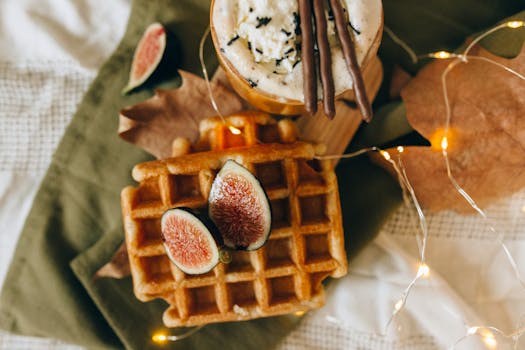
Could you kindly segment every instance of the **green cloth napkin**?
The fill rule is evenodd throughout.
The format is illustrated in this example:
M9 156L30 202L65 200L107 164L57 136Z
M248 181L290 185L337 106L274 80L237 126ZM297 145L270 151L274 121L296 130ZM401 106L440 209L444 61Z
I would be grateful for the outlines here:
M104 64L80 105L60 144L36 197L22 233L0 297L0 327L15 333L55 338L92 348L115 348L144 349L156 347L150 341L152 332L162 329L161 314L166 305L161 301L142 303L136 300L132 292L131 279L92 279L94 272L107 262L123 239L120 205L120 189L133 182L129 173L135 164L151 158L147 154L117 138L118 112L121 108L146 99L154 92L149 87L126 97L120 95L121 89L126 85L130 63L135 46L147 25L157 20L169 27L178 39L183 54L180 64L183 69L199 73L198 50L199 40L208 22L209 0L135 0L133 4L126 34L113 56ZM370 164L366 157L341 161L338 170L348 253L351 258L372 239L390 212L400 201L399 189L396 183L380 169ZM251 321L207 326L190 338L171 344L170 348L214 349L224 347L231 349L264 349L272 347L298 323L299 319L291 315ZM438 1L427 4L442 18L463 18L465 8L456 4L470 4L477 14L469 16L469 23L450 33L436 33L440 17L428 12L418 13L416 20L430 19L427 34L440 37L438 41L457 44L458 39L493 23L497 20L517 11L515 1L485 2L478 6L477 0ZM411 131L403 120L403 106L393 105L383 108L384 116L360 132L353 147L369 144L376 145L400 138ZM417 48L425 48L430 37L418 44L422 37L422 31L403 32L407 14L401 10L418 8L419 0L385 0L385 17L388 23ZM382 49L382 56L388 69L401 53L386 39L387 44ZM207 63L210 70L217 65L212 49L208 48ZM179 86L179 78L166 81L164 87ZM376 103L383 104L381 95Z

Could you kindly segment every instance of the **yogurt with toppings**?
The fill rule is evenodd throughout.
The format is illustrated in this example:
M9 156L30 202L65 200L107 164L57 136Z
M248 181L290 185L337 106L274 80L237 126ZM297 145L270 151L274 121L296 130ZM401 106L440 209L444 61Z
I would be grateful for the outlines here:
M274 96L283 101L294 100L302 103L304 99L303 86L303 75L301 57L301 39L298 4L297 0L214 0L211 18L214 35L214 42L220 54L252 88ZM353 35L358 61L362 63L373 46L377 49L379 32L382 27L382 5L380 0L342 0L343 4L349 17L349 30L353 31ZM328 22L328 34L332 59L332 68L336 95L352 88L352 80L346 66L339 42L335 35L333 15L327 7L325 14ZM318 96L322 95L321 84L318 84Z

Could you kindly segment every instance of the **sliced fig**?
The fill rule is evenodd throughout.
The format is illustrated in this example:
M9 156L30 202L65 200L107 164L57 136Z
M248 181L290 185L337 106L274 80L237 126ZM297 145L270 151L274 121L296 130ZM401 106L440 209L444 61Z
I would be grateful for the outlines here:
M271 212L268 198L259 181L249 170L232 160L228 160L216 176L212 185L209 196L209 216L218 229L226 246L231 248L238 249L254 250L260 248L266 241L269 235L271 227Z
M163 215L161 219L161 227L162 237L167 254L170 259L179 269L188 274L202 274L209 271L219 263L219 247L212 232L213 228L208 226L201 220L188 208L176 208L167 210Z
M159 65L166 49L167 35L166 30L162 24L155 22L148 26L136 48L130 70L129 82L122 92L125 94L144 83L153 73Z

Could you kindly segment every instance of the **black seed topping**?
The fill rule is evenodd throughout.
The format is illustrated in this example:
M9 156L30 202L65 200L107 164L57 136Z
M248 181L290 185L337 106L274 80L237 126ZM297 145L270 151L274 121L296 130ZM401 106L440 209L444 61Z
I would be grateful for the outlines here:
M331 7L328 11L328 15L327 20L332 21L334 20L334 16Z
M292 33L288 31L286 31L283 27L281 30L282 34L283 32L286 36L290 36Z
M251 50L252 48L251 42L249 41L248 40L247 45L248 49Z
M224 48L220 48L220 51L224 53L225 51L225 49Z
M265 26L273 19L270 17L258 17L256 18L258 22L256 26L256 28L259 28L263 26Z
M261 49L257 48L255 48L255 51L261 54L263 54L263 51Z
M279 66L280 65L282 60L284 59L282 58L280 59L276 59L276 66Z
M249 9L249 12L253 12L253 8L251 6Z
M227 44L227 46L229 46L234 43L234 42L240 38L238 34L237 34L229 40Z
M354 27L352 23L350 22L348 22L348 24L357 35L360 35L361 33L361 31Z
M301 60L297 60L293 65L292 68L296 68L295 67L300 61Z
M285 52L285 54L289 54L295 50L293 47L289 49Z
M247 79L248 82L253 89L255 87L259 84L251 79Z
M293 12L293 21L295 25L295 27L294 31L296 35L300 35L301 34L300 21L300 17L298 13L297 12Z

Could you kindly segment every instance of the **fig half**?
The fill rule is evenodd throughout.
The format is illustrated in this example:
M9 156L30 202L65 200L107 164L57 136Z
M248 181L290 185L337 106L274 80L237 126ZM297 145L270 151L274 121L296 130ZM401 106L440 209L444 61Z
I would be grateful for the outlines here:
M232 160L228 160L216 176L212 185L209 196L209 216L217 227L225 245L230 248L237 249L254 250L260 248L266 241L269 235L271 227L271 212L268 198L259 181L249 170Z
M161 229L163 242L167 254L170 259L179 269L188 274L202 274L209 271L219 263L219 247L212 232L213 228L208 226L201 220L188 208L174 208L166 211L161 218Z
M153 73L159 65L166 49L167 35L166 30L162 24L155 22L148 26L136 47L130 71L128 85L123 89L122 93L125 94L143 84Z

